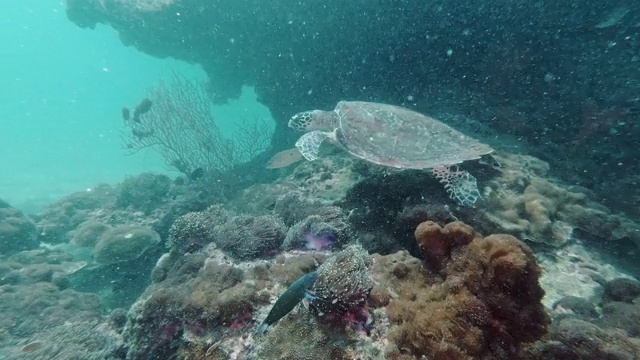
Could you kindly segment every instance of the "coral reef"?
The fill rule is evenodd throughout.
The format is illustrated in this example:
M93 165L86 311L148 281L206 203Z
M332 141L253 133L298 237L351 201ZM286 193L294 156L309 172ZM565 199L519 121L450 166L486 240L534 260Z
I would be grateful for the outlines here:
M66 234L70 231L74 230L85 221L90 219L93 213L100 211L102 207L111 203L114 201L113 189L111 186L102 184L91 189L91 191L77 192L63 198L55 203L51 204L40 213L33 216L37 226L38 232L38 240L45 243L54 244L64 243L68 242L71 237Z
M594 304L583 298L578 297L574 296L567 296L562 298L557 301L552 305L552 309L557 312L564 312L578 315L583 317L590 318L594 319L600 317L596 309Z
M627 278L617 278L605 283L602 298L604 302L612 301L632 303L635 298L640 298L640 282Z
M339 333L331 332L317 324L309 313L291 313L278 323L278 330L269 332L261 342L256 353L259 359L271 360L282 359L318 360L331 359L344 360L351 359L348 355L351 348L349 340Z
M336 163L351 162L341 159L321 159L318 164L307 163L303 164L292 173L283 178L281 183L266 188L262 185L251 186L243 194L233 201L234 206L241 210L252 213L274 215L282 219L285 225L290 226L285 239L282 248L286 250L303 248L312 249L324 249L339 246L349 242L353 237L353 231L348 223L347 216L342 208L334 205L344 194L346 188L352 184L352 170L348 167L339 167ZM308 172L312 179L307 179L296 174L301 171ZM305 183L311 183L316 191L301 191L309 186ZM250 208L243 204L257 204ZM313 175L314 166L319 172Z
M319 208L317 215L311 215L293 225L288 231L282 247L286 250L297 248L303 248L319 250L335 247L349 242L352 237L352 231L343 212L339 207L331 206Z
M442 270L451 257L451 253L453 249L469 244L478 234L469 226L463 223L457 222L449 223L443 228L436 223L431 221L427 221L420 224L415 231L415 237L419 247L430 265L432 265L438 271Z
M530 156L502 154L494 156L501 165L500 176L491 179L485 187L483 194L487 206L480 210L483 219L478 224L481 230L506 232L525 239L554 246L564 245L570 238L574 230L579 230L584 234L602 241L616 241L626 239L640 245L640 223L634 221L622 214L617 214L602 205L596 203L584 189L573 188L559 183L554 183L546 178L550 166L543 161Z
M318 277L310 291L314 298L309 304L314 313L331 321L360 322L367 323L366 302L373 286L373 282L369 273L370 257L366 250L358 244L350 246L326 259L316 272Z
M561 320L553 326L548 340L537 342L528 346L520 352L519 359L528 360L564 359L586 360L599 359L637 360L640 349L640 340L628 337L622 330L601 328L589 322L574 318L567 318Z
M82 261L83 266L68 275L58 279L54 277L57 282L78 291L100 294L100 298L104 306L110 309L129 306L141 294L149 280L149 275L159 256L158 252L161 248L159 235L149 227L137 225L126 225L111 227L100 222L88 219L78 230L70 232L76 240L69 244L61 244L54 248L66 251L68 256ZM94 247L79 247L96 241L95 236L102 232Z
M399 245L413 251L412 231L418 223L430 219L444 223L458 219L466 222L485 233L503 232L527 240L554 246L565 245L576 234L580 237L604 242L613 241L632 244L640 239L640 224L621 213L615 213L595 201L592 195L584 189L569 186L547 178L549 169L548 164L531 156L503 154L495 156L495 164L491 167L478 165L473 171L479 175L479 183L483 188L483 200L477 209L467 209L453 206L435 180L425 172L404 171L400 172L374 172L366 178L354 183L337 204L350 210L349 221L356 235L369 250L385 253L399 250Z
M50 283L62 290L69 288L69 277L85 267L87 263L83 261L75 261L72 255L59 250L37 249L38 250L24 251L15 254L5 259L0 262L0 285L7 285L26 286L42 282Z
M446 2L435 9L415 1L399 8L393 3L304 2L294 8L281 4L255 3L249 13L242 2L224 1L193 5L179 1L145 1L70 0L67 4L67 17L79 26L94 28L99 22L115 28L122 42L157 57L172 57L201 65L211 80L209 89L220 102L239 95L243 84L254 85L262 103L269 107L278 125L272 141L274 152L293 143L292 134L284 130L290 115L302 110L331 107L341 99L384 100L390 103L409 106L420 111L440 114L449 108L474 119L472 128L487 124L502 135L514 135L557 169L556 175L598 191L599 198L637 216L638 139L640 135L638 117L637 14L637 5L620 2L586 2L577 6L569 3L505 2L487 6L480 0ZM547 201L546 189L533 186L526 195L517 190L502 202L492 197L494 209L501 212L491 224L505 227L505 232L551 244L562 244L575 226L588 227L598 216L612 231L602 237L620 238L631 225L617 226L610 210L586 215L585 220L561 218L571 213ZM321 181L319 174L326 175L323 165L299 166L296 175L312 179L306 189L324 194L337 181ZM578 210L582 214L586 207L570 194L565 194ZM460 116L442 117L452 123L461 123ZM463 219L483 232L491 233L477 224ZM321 42L308 34L323 34ZM549 38L555 31L568 35ZM325 29L341 27L342 31L329 32ZM379 14L372 23L370 13ZM180 15L180 21L166 21ZM385 237L371 232L378 240ZM519 222L516 212L526 220Z
M34 249L40 245L37 237L35 224L19 210L0 200L0 254L10 255L20 251Z
M213 259L205 259L203 255L187 254L173 260L173 269L163 281L152 284L131 308L128 314L128 321L123 332L125 338L130 345L126 359L163 359L180 348L183 338L197 339L206 335L214 342L222 339L223 329L233 324L235 319L254 310L254 303L267 302L260 290L265 286L264 281L249 278L251 271L245 272L238 267L221 263Z
M116 190L104 188L71 196L36 216L42 240L62 244L0 257L0 310L10 315L0 320L0 340L10 359L45 358L47 353L65 357L72 351L85 358L172 359L323 359L328 357L340 359L459 359L638 358L638 285L630 280L608 281L614 273L603 260L586 259L576 248L580 241L566 242L571 232L623 242L635 240L636 223L594 202L590 192L548 180L546 162L519 155L498 155L502 166L479 172L479 184L485 185L483 202L476 208L461 209L452 204L435 179L420 171L397 172L367 165L334 153L320 161L277 171L277 185L256 185L238 193L208 182L207 177L170 182L167 191L136 197L135 204L118 200L134 182L128 182ZM256 336L255 330L286 286L310 271L317 271L318 279L308 294L309 311L300 305L262 336ZM544 279L530 249L512 235L562 246L537 255L547 273ZM574 283L544 297L539 282L552 288L551 278ZM77 248L83 246L94 251L96 265L77 261ZM512 234L480 236L498 230ZM550 324L543 304L555 316ZM93 332L100 332L93 340L86 337ZM109 298L107 289L121 299ZM389 255L369 255L367 250ZM603 297L594 301L601 288ZM581 288L589 280L589 291Z
M326 205L312 197L304 197L301 193L294 191L287 192L278 197L273 205L273 212L281 217L287 225L292 226L298 223L322 210Z
M591 246L587 243L577 241L559 248L548 249L544 251L538 251L536 255L539 265L544 271L540 279L540 283L545 290L545 296L542 303L551 310L557 302L568 296L573 296L590 300L599 299L607 290L603 289L610 281L620 277L631 278L634 272L629 270L634 268L624 265L619 260L625 257L618 254L611 254L608 247L599 249Z
M366 178L354 184L347 192L341 205L350 210L349 219L357 238L371 252L377 252L385 254L395 252L402 249L409 249L416 257L418 253L413 234L416 226L423 221L430 220L445 222L460 219L473 223L475 216L475 211L469 208L455 206L449 198L446 192L436 179L427 172L423 171L384 171L371 169L372 174ZM483 176L482 171L474 168L473 172Z
M623 329L631 337L640 338L640 282L623 278L618 278L604 284L604 293L602 297L602 309L603 317L598 319L597 323L607 327Z
M235 258L244 260L272 256L278 251L285 238L287 229L284 223L278 217L271 215L255 216L241 215L237 215L232 217L224 223L215 227L213 230L215 242L220 248Z
M180 253L186 253L199 250L207 244L214 241L213 231L212 230L215 226L223 224L229 219L229 214L223 209L221 205L214 205L201 212L190 212L177 218L169 230L169 235L167 244L171 249Z
M18 335L0 333L0 340L10 340L6 348L16 359L39 358L47 352L65 354L65 349L49 345L49 340L68 334L69 348L87 358L170 359L228 359L232 358L283 359L365 358L416 359L426 356L441 359L504 358L545 359L544 354L587 359L587 346L594 346L592 353L607 358L618 354L624 359L633 359L637 318L635 282L619 280L604 284L603 319L597 319L592 299L561 297L557 293L551 300L555 315L547 338L540 339L549 325L541 300L543 293L538 283L541 273L528 247L510 235L483 236L463 223L417 222L436 214L435 220L445 222L461 212L415 198L398 201L396 210L386 216L394 221L381 227L389 240L401 240L413 225L415 245L398 243L425 259L425 263L404 251L386 255L369 255L361 245L347 245L354 238L351 232L369 233L359 223L345 217L344 211L321 200L302 217L287 216L294 230L332 228L335 234L348 234L341 252L288 250L271 257L286 244L282 242L287 227L273 209L259 215L239 215L218 205L179 217L168 232L171 251L156 261L161 246L158 233L153 236L152 253L141 257L114 256L122 261L91 267L75 260L61 249L20 252L0 263L0 294L2 300L17 301L5 296L5 290L27 296L21 289L29 285L38 297L20 304L44 302L45 309L36 307L33 312L46 312L53 302L68 300L79 313L70 321L85 332L100 331L100 335L91 341L61 325L46 335L36 328L36 320L22 323ZM309 293L309 311L301 306L273 325L263 337L254 332L278 297L292 282L313 270L319 277ZM88 212L82 225L65 233L68 238L85 237L90 245L93 233L109 228L102 237L126 227L150 230L150 226L122 225L119 218L110 223L117 211L106 214L96 210ZM279 240L255 251L242 248L238 239L259 239L262 229L275 228ZM134 294L126 301L115 301L105 296L104 286L80 287L77 282L94 283L103 281L113 287L114 294ZM148 264L154 265L150 286L137 298L150 271ZM568 247L574 267L582 264L574 247ZM74 289L100 293L100 297L77 293ZM108 317L102 317L103 308L114 309ZM50 320L59 322L63 315L57 315ZM123 308L133 301L134 305L126 312ZM588 263L575 271L587 271ZM610 273L603 272L602 278L609 280ZM90 352L81 342L94 346Z
M196 251L213 242L229 255L237 259L248 260L260 257L268 257L274 255L279 249L285 237L287 228L279 218L273 215L261 215L257 216L245 215L237 215L230 211L224 210L221 205L215 205L202 212L192 212L179 217L170 228L168 246L179 253L184 253Z
M358 334L368 333L372 323L367 302L373 283L368 267L372 261L367 252L360 245L350 245L343 250L328 257L316 271L317 279L308 293L309 311L302 309L294 311L274 325L264 338L258 340L257 356L261 359L323 359L330 355L333 358L344 359L353 358L358 352L355 345L360 341L365 344L372 342L366 337L361 339ZM294 266L309 255L303 255L295 261L290 261L288 267ZM274 265L271 269L274 276L279 269Z
M100 238L93 251L94 260L98 263L103 265L107 265L135 260L140 257L150 248L160 243L160 237L152 228L130 225L128 226L122 226L111 229L105 232Z
M100 301L97 295L70 290L68 277L84 267L86 263L74 261L71 255L60 250L39 249L30 251L23 251L8 258L0 258L0 314L0 339L2 358L10 360L70 359L74 358L91 359L122 359L124 342L116 330L104 321Z
M100 185L86 191L72 194L49 206L40 213L33 216L36 221L38 232L38 240L48 244L62 244L71 241L74 246L88 241L87 245L95 240L93 232L99 232L101 225L95 225L99 223L111 227L134 225L150 227L159 234L163 242L169 238L169 230L177 218L190 212L204 211L211 205L225 199L226 193L236 192L240 188L223 186L216 179L207 179L196 182L185 182L178 179L174 182L164 175L147 173L137 177L131 177L115 188L105 185Z
M81 247L94 247L98 242L103 234L111 229L110 226L103 223L91 220L89 220L79 225L77 229L66 234L71 234L71 243Z
M322 214L326 208L335 205L342 200L346 192L360 176L354 170L353 164L355 160L343 154L325 157L314 162L304 162L292 168L286 168L274 174L279 176L277 182L270 184L256 184L249 187L228 202L229 207L241 213L245 213L261 215L272 214L279 216L287 226L292 226L309 216Z
M285 253L277 256L269 269L271 277L277 282L281 284L290 284L305 274L315 270L319 264L323 263L327 255L319 252L307 252L305 253L297 254L294 256L289 256Z
M4 349L6 360L34 360L67 359L106 360L113 360L124 359L125 352L124 344L121 337L113 328L99 320L91 321L67 322L52 327L46 331L33 337L35 340L23 346L18 345Z
M135 177L130 177L124 180L118 188L118 192L116 200L116 206L123 208L131 207L134 210L142 211L147 213L152 211L160 205L164 201L171 187L171 179L165 175L149 173L144 173Z
M323 306L328 315L317 317L300 307L275 324L264 337L257 338L253 334L255 321L263 319L280 292L301 276L315 269L325 259L323 254L303 253L281 255L274 259L262 260L235 265L225 261L220 249L208 246L206 250L185 254L171 253L157 265L163 268L162 273L129 310L123 334L129 347L127 359L161 359L176 354L198 358L207 358L204 354L233 358L239 354L262 359L303 358L316 359L325 358L328 350L338 358L352 358L348 353L357 339L353 332L335 331L338 317L330 318L331 314L346 314L345 310L353 311L358 307L366 308L363 303L372 284L368 272L369 255L360 247L352 246L333 256L324 269L319 269L324 279L316 290L319 295L317 305L321 300L330 303Z
M514 237L507 235L493 235L482 238L464 223L454 222L443 228L432 222L417 227L416 239L425 255L438 270L438 274L431 274L414 262L398 263L383 272L383 283L399 297L389 300L387 306L390 322L395 325L391 330L393 339L399 349L397 353L407 353L419 358L424 354L434 359L465 359L489 357L498 358L514 357L523 343L534 341L544 335L549 320L540 302L544 293L538 283L540 271L530 249ZM376 290L377 302L384 304L384 291ZM375 266L385 266L374 259Z
M594 308L596 300L573 297L560 300L554 305L552 323L547 337L537 342L524 346L518 357L525 360L544 359L613 359L636 360L640 358L640 328L638 324L640 320L640 307L638 302L640 298L638 282L632 281L626 278L618 278L604 283L605 292L602 296L600 305L602 309L601 315Z

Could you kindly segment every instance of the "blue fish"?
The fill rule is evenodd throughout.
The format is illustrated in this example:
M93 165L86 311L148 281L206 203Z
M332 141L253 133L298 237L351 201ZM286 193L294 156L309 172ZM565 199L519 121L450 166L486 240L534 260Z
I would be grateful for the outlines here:
M257 334L262 334L267 330L269 326L273 324L285 316L294 309L297 304L306 296L306 292L313 286L318 276L316 272L312 272L303 276L290 285L288 289L280 296L270 311L267 317L257 330Z

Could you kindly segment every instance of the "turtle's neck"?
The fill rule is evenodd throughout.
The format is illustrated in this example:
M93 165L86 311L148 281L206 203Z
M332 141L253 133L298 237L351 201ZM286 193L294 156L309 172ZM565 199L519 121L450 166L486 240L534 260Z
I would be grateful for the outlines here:
M313 116L317 116L317 123L319 127L322 127L322 130L326 130L329 131L334 129L339 126L339 114L335 109L330 111L319 111Z

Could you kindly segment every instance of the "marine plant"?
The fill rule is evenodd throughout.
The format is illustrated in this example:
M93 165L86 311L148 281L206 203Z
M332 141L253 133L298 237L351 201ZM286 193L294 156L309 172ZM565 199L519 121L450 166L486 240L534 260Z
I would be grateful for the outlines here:
M125 149L129 155L151 147L160 154L167 166L190 176L196 169L203 169L207 171L225 171L251 159L265 150L270 140L272 131L263 120L253 121L243 120L232 138L225 137L211 113L212 98L205 84L187 79L185 76L175 73L169 82L161 81L149 91L148 97L153 104L148 111L137 118L125 119L125 125L130 129L122 133Z

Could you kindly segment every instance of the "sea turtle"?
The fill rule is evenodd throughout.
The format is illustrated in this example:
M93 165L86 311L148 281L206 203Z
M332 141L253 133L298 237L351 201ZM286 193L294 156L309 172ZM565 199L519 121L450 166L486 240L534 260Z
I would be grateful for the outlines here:
M466 205L472 204L478 196L475 178L466 172L458 169L452 170L450 166L469 160L477 159L492 152L492 148L460 132L433 118L402 107L378 103L354 101L340 101L333 111L314 110L298 113L291 118L288 124L291 128L306 132L295 144L303 157L310 161L318 159L320 146L325 140L340 147L353 156L376 164L403 169L431 169L445 186L452 197ZM456 192L472 190L473 194L452 194Z

